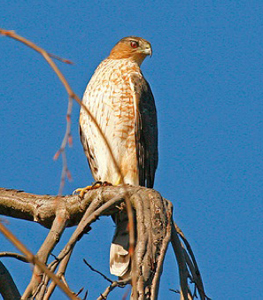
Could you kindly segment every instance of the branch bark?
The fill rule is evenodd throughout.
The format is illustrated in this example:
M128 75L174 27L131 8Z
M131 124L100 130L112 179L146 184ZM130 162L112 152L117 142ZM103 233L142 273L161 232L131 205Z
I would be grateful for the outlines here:
M65 205L64 210L68 213L69 217L67 227L78 225L87 208L88 208L92 201L98 197L99 193L103 192L103 203L105 203L116 196L123 195L126 191L128 198L141 187L134 187L128 186L122 187L118 186L118 187L111 186L109 187L105 187L90 191L85 195L83 199L80 199L78 195L61 196L39 195L32 194L21 191L9 189L0 188L0 214L3 215L20 219L36 222L47 228L51 228L53 222L56 216L57 211L61 202ZM114 204L103 215L110 215L118 210Z
M199 270L191 248L182 232L172 220L172 206L171 202L163 198L156 190L126 185L124 186L108 186L89 191L81 200L78 195L62 196L36 195L14 190L0 189L0 214L36 222L51 229L36 256L40 262L45 264L52 251L66 227L78 225L69 240L54 261L49 264L48 268L54 275L57 267L58 267L55 277L63 281L67 287L65 276L66 269L75 246L85 233L90 230L90 224L103 215L110 215L118 212L121 203L124 203L124 198L128 198L135 212L136 220L137 238L131 277L136 279L132 281L132 299L144 300L155 300L158 296L159 281L167 247L171 240L178 264L181 289L181 299L193 299L195 294L188 286L188 277L194 282L202 299L208 299L205 294ZM22 299L33 297L37 299L49 299L59 281L53 281L48 285L50 278L39 264L34 269L32 279L23 295ZM100 297L106 298L112 289L116 287L116 284L111 284Z

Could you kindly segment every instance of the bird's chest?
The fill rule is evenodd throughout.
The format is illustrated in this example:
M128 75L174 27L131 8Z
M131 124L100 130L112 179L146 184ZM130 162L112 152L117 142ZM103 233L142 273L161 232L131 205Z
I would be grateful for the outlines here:
M110 83L110 97L106 98L105 105L109 105L109 109L112 109L114 115L117 120L117 123L121 123L123 124L132 122L135 117L135 101L134 85L130 78L130 74L124 73L119 71L115 71L112 75L109 81Z
M113 68L109 71L105 68L101 68L92 79L86 92L87 105L96 118L104 132L113 135L113 137L118 137L122 139L127 139L128 136L134 135L134 129L135 125L137 102L136 104L137 84L137 80L139 83L139 78L140 74L137 74L135 69L126 67L121 65L117 68Z
M127 141L133 139L135 130L136 108L135 93L133 84L130 79L130 75L126 74L117 73L112 76L111 89L111 96L106 100L105 105L110 112L111 119L108 119L108 126L111 123L113 130L113 136Z

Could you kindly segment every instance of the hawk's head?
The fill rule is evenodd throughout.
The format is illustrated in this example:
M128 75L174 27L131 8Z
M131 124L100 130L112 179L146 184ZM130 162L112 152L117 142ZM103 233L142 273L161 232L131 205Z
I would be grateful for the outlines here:
M143 61L147 55L152 55L152 50L151 45L149 42L142 38L133 36L129 36L129 37L122 38L114 47L111 52L109 58L112 59L120 59L127 58L132 60L136 62L140 65Z

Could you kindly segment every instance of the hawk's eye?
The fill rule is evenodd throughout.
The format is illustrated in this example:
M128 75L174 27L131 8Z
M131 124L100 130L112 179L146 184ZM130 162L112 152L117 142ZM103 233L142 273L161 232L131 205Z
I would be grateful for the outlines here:
M135 41L131 41L130 44L132 48L138 48L139 44L139 43Z

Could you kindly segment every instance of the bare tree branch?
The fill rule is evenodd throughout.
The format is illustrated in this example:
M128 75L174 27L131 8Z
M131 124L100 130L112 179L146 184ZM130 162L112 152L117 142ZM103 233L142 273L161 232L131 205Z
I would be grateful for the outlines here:
M61 202L57 204L58 208L56 212L56 216L47 237L37 253L37 257L38 257L40 261L46 264L48 258L51 252L59 241L60 237L62 234L66 226L69 217L67 212L65 209L63 201L59 201ZM36 295L39 291L39 282L42 278L43 274L43 270L36 266L35 267L32 276L31 281L23 295L23 298L27 299L31 294ZM41 288L45 289L45 286Z
M82 201L76 196L57 197L47 196L39 196L16 191L12 190L0 189L0 213L6 212L1 210L6 207L6 203L13 207L12 216L16 213L20 216L20 210L27 211L27 219L38 221L41 224L49 227L48 223L55 218L55 215L59 216L58 211L66 211L68 215L66 218L60 215L59 219L63 219L65 224L68 219L67 226L79 223L77 228L67 244L50 267L56 267L68 255L66 263L60 265L60 268L57 274L60 279L63 276L72 250L75 244L90 223L96 220L99 215L107 215L117 211L116 204L122 201L124 193L128 193L132 204L136 210L138 234L136 252L136 266L139 272L137 281L138 299L145 297L141 295L149 294L149 299L156 299L158 291L159 278L162 271L162 265L165 253L171 234L171 225L172 208L170 202L166 201L157 193L153 190L140 187L136 187L126 186L125 189L121 187L108 186L88 192ZM190 276L187 267L184 250L181 246L175 227L172 228L172 242L178 260L182 291L186 300L188 292L187 278ZM47 258L57 241L50 232L53 239L52 246L46 247L44 242L42 249L50 249L44 251L44 258ZM188 265L192 271L192 277L198 285L196 267L190 264L188 259ZM52 283L45 298L51 295L55 285ZM80 210L84 215L80 221L81 216L77 214L76 210ZM156 245L160 248L153 247L149 247L149 245ZM164 210L169 212L163 215ZM63 204L54 203L59 201ZM200 289L204 287L199 284ZM55 222L52 226L57 226ZM151 284L153 288L151 291Z
M84 198L80 199L78 195L61 196L37 195L27 193L20 191L8 189L0 188L0 214L20 219L36 222L47 228L51 228L53 222L55 218L58 207L58 203L62 201L65 205L64 209L68 212L69 218L67 226L71 226L78 225L82 217L92 201L97 198L103 189L103 199L104 203L113 198L121 196L121 198L126 191L129 197L141 187L133 187L129 186L121 187L108 186L96 190L92 190L85 194ZM105 215L109 215L119 210L113 205Z
M208 300L210 299L205 293L200 271L199 270L197 263L190 245L183 233L176 223L174 221L172 228L172 232L171 241L177 260L179 269L181 290L181 299L192 299L196 297L196 289L200 296L201 300ZM192 293L188 285L188 279L190 279L190 282L195 284L194 288L194 292ZM186 246L185 250L184 245L180 241L180 237Z
M26 257L29 262L33 264L38 266L42 271L56 282L56 283L67 296L71 299L78 299L77 297L73 295L71 291L66 287L64 283L63 283L47 268L45 264L44 264L25 247L8 229L0 222L0 229L1 233L13 243L15 247L21 251ZM21 299L26 299L22 297Z
M187 280L189 275L182 247L181 246L180 240L178 235L174 226L172 226L171 241L172 245L178 264L180 281L181 291L181 299L188 299L188 285Z
M65 272L72 252L76 244L86 232L90 230L90 224L98 219L102 215L110 215L117 212L126 195L136 213L137 242L134 255L135 260L132 274L135 278L136 288L132 290L132 299L145 299L153 300L157 299L158 293L159 281L162 271L163 262L168 244L171 240L178 264L181 289L181 299L193 299L196 291L192 293L188 285L189 277L196 286L202 300L208 299L204 292L203 284L197 264L190 246L183 234L176 224L172 222L172 204L153 189L125 185L127 186L109 186L101 187L95 190L90 190L81 200L77 195L65 196L40 196L13 190L0 189L0 214L33 221L51 229L46 239L37 254L43 265L46 261L57 243L65 227L78 225L69 240L54 261L49 264L49 270L54 273L57 267L56 278L62 279L65 283ZM48 287L49 276L38 263L34 270L34 275L22 298L25 299L33 295L38 299L49 299L58 283L54 279ZM106 299L108 295L118 284L112 281L111 284L98 299ZM182 237L186 250L179 239ZM41 283L33 278L42 278ZM26 260L31 261L26 254Z
M108 295L114 288L118 287L122 287L122 288L126 286L131 280L131 278L130 277L124 280L114 281L113 281L110 279L105 275L91 266L84 258L84 263L94 272L99 274L100 275L106 280L111 283L105 290L97 299L98 300L106 299Z
M84 263L94 272L99 274L100 275L106 280L112 284L113 282L113 280L112 280L102 273L94 268L84 259L83 258Z
M206 295L204 291L204 288L200 271L199 270L194 254L189 243L181 230L175 222L174 224L174 228L175 226L176 231L179 235L186 247L187 251L184 249L184 253L187 261L187 263L191 271L191 273L193 277L193 282L196 283L201 299L209 299Z
M98 300L103 300L107 299L107 297L111 291L117 287L123 287L128 283L127 281L123 281L122 285L120 285L120 281L113 281L105 290L97 299ZM125 299L124 296L123 299ZM129 280L130 282L130 279Z
M101 294L100 295L97 299L98 300L103 300L107 299L107 297L112 290L118 286L117 282L115 281L116 282L112 282L111 285L108 286L105 291Z
M54 219L62 203L64 204L64 209L69 215L69 219L68 226L79 224L74 234L75 234L64 248L59 257L59 261L54 262L55 266L67 255L70 257L64 259L57 274L60 279L63 275L67 265L66 260L70 258L71 251L76 242L87 226L87 222L93 222L101 214L101 210L107 210L106 215L110 214L119 210L115 206L119 201L123 201L125 195L130 193L134 188L127 186L121 188L121 196L119 195L120 187L111 187L113 186L104 188L103 197L99 195L102 193L102 189L92 190L81 200L78 195L65 197L57 196L39 196L18 191L12 190L0 189L0 214L21 218L37 222L48 228L51 226ZM29 286L24 295L25 298L32 294L37 284L37 277L33 275L31 284ZM101 205L105 199L113 197L110 201L106 202L97 212L94 212L96 205ZM53 282L49 288L48 294L51 294L54 289L55 285ZM89 217L88 221L84 218L80 221L79 221L84 213ZM52 248L51 246L50 251L46 252L48 256Z
M0 258L3 257L15 258L20 261L27 263L28 263L28 261L25 256L21 255L17 253L7 252L1 252L0 254Z
M58 194L61 195L65 184L65 178L67 177L70 182L72 179L71 174L68 168L66 154L65 150L67 143L71 146L72 146L71 124L71 118L73 103L72 98L69 97L68 104L66 119L67 126L66 127L66 131L59 150L57 152L54 157L55 161L61 153L62 156L63 164L61 175L60 185Z
M111 207L114 205L118 204L119 201L123 201L123 198L119 195L115 196L114 198L103 204L103 199L102 194L103 190L99 189L97 198L95 198L87 209L76 229L72 235L69 241L62 250L55 261L53 267L54 267L60 262L59 268L57 272L57 276L61 278L65 274L66 268L74 247L76 243L83 235L83 234L90 230L90 224L95 221L101 215ZM53 292L56 286L55 282L52 282L47 291L47 293L44 299L48 299L48 298Z

